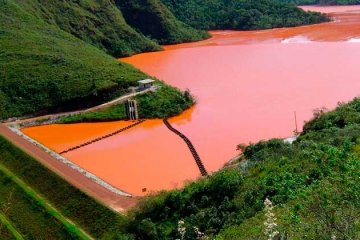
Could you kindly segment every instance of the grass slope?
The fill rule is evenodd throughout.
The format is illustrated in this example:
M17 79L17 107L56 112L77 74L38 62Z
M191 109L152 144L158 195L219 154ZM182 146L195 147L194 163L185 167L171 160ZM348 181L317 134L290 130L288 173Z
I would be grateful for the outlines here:
M147 76L146 75L126 64L120 63L96 48L86 44L82 41L54 26L48 24L40 20L28 12L13 0L5 0L0 2L0 47L0 118L5 118L13 116L19 116L30 113L34 113L43 109L47 109L73 102L75 105L77 99L91 97L103 100L107 96L99 94L114 89L121 93L131 85L136 85L136 81Z
M348 104L342 104L334 111L327 113L318 110L313 120L306 124L304 132L295 144L289 144L279 139L264 141L249 146L244 149L241 162L219 172L210 177L189 184L184 189L165 192L145 199L130 216L127 229L136 235L136 239L173 239L181 237L177 231L178 220L184 220L187 231L183 239L197 239L193 226L197 227L212 239L222 240L251 239L267 239L264 233L264 222L266 218L263 210L265 198L269 198L275 205L274 211L278 220L279 239L331 239L333 235L338 239L358 239L360 235L360 225L358 220L360 215L360 202L359 198L360 190L360 99L356 99ZM242 144L238 147L243 149Z
M28 195L8 176L1 171L0 174L0 181L1 185L0 192L0 202L2 206L7 206L3 214L7 217L17 231L26 239L35 239L39 238L46 239L81 239L69 232L68 229L59 222L34 199Z
M318 13L304 11L291 4L282 3L276 0L260 0L256 1L242 0L184 0L180 1L174 0L161 0L174 14L178 19L198 29L231 29L244 30L265 29L279 27L289 27L323 22L329 20L325 15Z
M106 51L113 56L127 56L136 53L147 51L153 51L161 49L157 44L136 31L126 23L121 12L111 0L98 0L64 1L50 0L46 1L36 0L13 0L23 9L40 19L49 24L57 27L97 47Z
M171 44L201 40L209 37L209 34L204 31L195 30L195 29L177 20L167 7L159 0L115 0L116 3L122 11L126 20L130 25L150 38L155 39L161 44Z
M122 233L124 218L91 198L49 170L32 158L14 146L4 138L0 136L0 163L43 197L63 215L79 226L96 239L126 239L127 235ZM0 198L4 204L12 193L15 201L11 201L11 220L21 233L26 233L33 236L40 236L49 235L43 239L71 239L71 236L63 235L69 232L57 221L44 221L44 218L39 216L49 216L45 220L52 216L45 212L33 199L25 198L23 190L19 189L12 180L0 173L0 178L1 182L0 187ZM18 225L15 223L19 221Z
M89 240L93 238L65 217L56 209L48 203L46 199L45 199L10 171L7 168L0 164L0 172L6 176L10 180L15 184L16 184L18 188L22 190L25 195L33 200L38 206L43 208L43 210L49 214L54 220L59 222L59 224L62 224L65 229L69 232L69 235L72 235L76 239L84 239Z
M1 213L0 214L0 235L1 239L5 240L10 239L14 239L21 240L25 239L22 236L16 229L8 219Z

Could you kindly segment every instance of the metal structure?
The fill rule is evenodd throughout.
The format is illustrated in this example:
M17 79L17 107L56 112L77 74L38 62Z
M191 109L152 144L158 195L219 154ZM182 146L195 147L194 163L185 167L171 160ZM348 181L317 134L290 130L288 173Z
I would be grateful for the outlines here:
M138 120L139 118L137 105L137 101L135 100L127 100L125 103L125 107L128 120Z

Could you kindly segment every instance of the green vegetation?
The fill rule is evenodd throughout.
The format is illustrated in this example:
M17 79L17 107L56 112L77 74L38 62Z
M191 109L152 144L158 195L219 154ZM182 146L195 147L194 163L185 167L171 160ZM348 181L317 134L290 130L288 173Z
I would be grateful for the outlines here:
M194 104L193 99L188 91L183 92L183 93L176 89L164 85L159 88L156 92L151 92L141 95L139 95L135 98L138 100L139 110L139 114L140 118L164 118L174 116L189 108Z
M197 227L208 236L215 239L264 239L264 199L269 198L275 205L275 213L279 224L278 229L281 239L347 239L358 239L360 232L359 218L360 214L360 99L355 99L350 104L342 104L333 112L317 111L314 119L305 125L304 131L294 144L289 144L277 139L239 147L243 152L240 162L211 176L189 184L183 189L160 193L146 198L126 217L115 213L76 188L0 136L0 239L76 239L87 238L77 226L97 239L146 240L162 240L180 238L177 228L179 220L184 220L187 231L183 239L196 239L193 227ZM163 0L163 4L157 0L114 1L104 0L50 1L28 0L0 0L0 119L28 114L66 110L70 105L73 109L95 105L125 93L129 87L137 85L137 80L148 77L129 65L120 62L105 53L117 56L131 55L138 52L160 50L158 43L171 43L196 40L208 37L204 32L195 30L189 26L201 29L260 29L318 23L329 20L325 15L303 11L291 5L268 0L251 1L243 0L187 0L181 1ZM151 92L137 97L141 118L162 118L175 115L194 104L190 92L185 92L163 85L156 93ZM77 115L66 118L62 122L112 120L124 118L124 110L121 104L102 111ZM336 3L345 4L350 2L343 0Z
M265 29L279 27L290 27L308 24L313 24L328 21L328 17L323 14L312 12L306 12L291 4L282 3L274 0L260 0L256 1L240 0L186 0L182 1L172 0L162 0L165 3L178 19L198 29L233 29L244 30Z
M178 21L164 5L159 0L117 1L104 0L70 1L65 2L52 0L44 2L39 0L28 0L26 1L16 1L19 5L33 15L47 23L56 26L86 42L106 51L113 56L127 56L139 52L160 50L160 46L152 40L144 36L141 32L145 31L144 33L154 39L162 40L161 43L167 43L174 42L175 35L177 42L193 40L198 40L203 38L197 30L193 29ZM142 20L146 19L146 23L140 27L139 23L132 18L136 15L138 20ZM155 34L149 34L147 29L151 30Z
M360 0L278 0L279 2L292 3L299 5L312 5L316 4L323 5L351 5L360 4Z
M126 22L121 12L112 1L108 0L65 1L48 0L50 1L32 0L21 1L17 0L11 0L24 10L37 18L50 25L55 26L64 31L88 43L106 51L113 56L124 56L145 51L153 51L161 49L156 43L137 32L130 26Z
M60 213L87 232L96 239L123 239L127 239L127 235L120 232L123 228L124 218L91 198L46 168L34 159L15 147L4 138L0 136L0 163L43 197L46 201L57 209ZM45 211L38 201L28 197L21 188L1 172L0 177L0 193L1 207L7 201L11 200L10 210L6 214L18 231L27 236L36 236L35 239L43 235L43 239L70 239L74 238L59 221L53 219L52 215Z
M4 215L0 213L0 235L1 239L5 240L14 238L18 240L22 240L24 239L21 234L17 231L10 221Z
M150 38L155 39L161 44L171 44L201 40L209 37L210 35L204 31L195 30L195 29L177 20L167 7L159 0L115 0L116 3L122 11L126 20L130 25Z
M189 108L194 104L193 99L188 91L183 92L183 93L179 90L169 87L165 85L161 85L161 87L155 92L150 92L134 97L138 100L139 118L164 118L174 116ZM121 120L126 119L126 115L124 103L112 106L106 109L101 110L92 112L82 113L64 117L59 120L60 123L94 122L109 121Z
M51 239L54 235L58 239L83 239L76 236L78 235L72 232L59 222L57 220L50 212L45 210L41 204L34 198L23 191L8 175L1 171L0 174L0 181L1 185L0 192L0 201L2 206L4 206L3 215L7 217L17 231L20 232L25 239L38 238Z
M245 239L266 239L264 233L264 199L269 198L275 205L275 213L278 220L278 229L281 239L331 239L332 235L339 239L358 239L360 235L360 226L358 221L360 214L360 180L359 176L360 168L360 99L356 99L348 104L341 104L334 112L317 111L313 120L306 124L304 132L294 144L290 144L278 139L263 141L257 144L252 144L244 149L242 145L238 147L244 150L240 162L209 177L202 179L190 184L183 189L166 192L146 198L130 215L127 230L135 234L138 239L171 239L180 238L177 228L179 220L184 220L187 230L184 239L196 239L193 229L194 225L212 239L224 240Z
M23 116L29 114L40 114L48 112L70 110L88 107L101 103L123 94L131 86L137 85L136 81L149 77L127 64L119 62L101 50L116 56L123 56L145 51L159 50L160 46L154 41L150 40L130 27L125 21L116 4L109 0L53 1L23 0L1 0L0 8L0 119ZM172 27L168 30L169 42L191 40L189 36L195 36L197 32L189 27L184 26L183 32L180 23L164 14L161 19L169 21L161 28ZM176 34L184 32L184 37Z
M117 104L106 109L97 111L82 113L66 116L59 119L58 123L71 123L90 122L98 122L109 121L124 120L126 119L126 115L125 108L124 104Z
M0 164L0 172L6 176L10 180L20 189L40 207L42 207L46 212L48 214L53 218L60 222L67 231L74 237L71 238L80 239L93 239L74 224L64 217L58 210L54 208L41 196L28 186L15 175L7 169L7 168ZM10 201L9 206L10 208L11 203Z
M203 39L206 35L178 21L166 7L158 0L136 0L116 1L104 0L70 1L66 2L50 0L45 2L38 0L29 0L25 1L17 1L21 7L45 22L58 27L84 41L104 50L110 54L118 57L131 55L135 53L160 50L160 46L156 42L150 39L155 39L163 44L187 41L191 41ZM145 37L144 34L150 38Z

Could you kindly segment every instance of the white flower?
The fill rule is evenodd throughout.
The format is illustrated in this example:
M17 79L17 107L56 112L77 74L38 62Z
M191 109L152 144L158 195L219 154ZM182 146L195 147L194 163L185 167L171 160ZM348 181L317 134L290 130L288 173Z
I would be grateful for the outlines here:
M177 230L181 237L181 239L179 240L183 240L186 233L186 231L185 222L183 220L179 220L181 221L178 221L178 226Z
M267 236L268 240L273 240L279 233L276 229L277 226L275 214L273 212L273 205L271 201L267 198L266 198L264 202L265 208L265 213L266 219L264 223L265 227L264 234Z
M193 228L195 233L197 236L197 240L207 240L208 238L207 236L198 229L198 227L194 226Z

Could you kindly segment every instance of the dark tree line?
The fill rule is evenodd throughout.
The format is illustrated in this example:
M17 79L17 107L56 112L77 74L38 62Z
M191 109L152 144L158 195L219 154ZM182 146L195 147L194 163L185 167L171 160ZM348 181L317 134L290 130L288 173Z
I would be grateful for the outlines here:
M328 20L327 16L319 13L311 12L307 12L298 8L292 4L271 0L260 0L256 1L240 0L185 0L181 1L173 0L162 0L178 19L198 29L232 29L245 30L264 29L280 27L289 27L323 22Z

